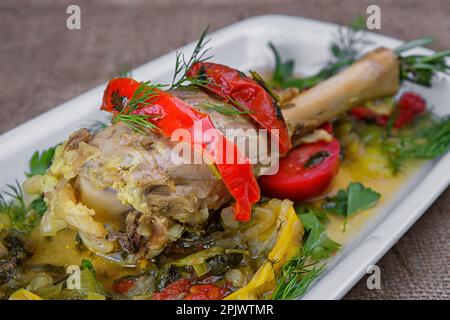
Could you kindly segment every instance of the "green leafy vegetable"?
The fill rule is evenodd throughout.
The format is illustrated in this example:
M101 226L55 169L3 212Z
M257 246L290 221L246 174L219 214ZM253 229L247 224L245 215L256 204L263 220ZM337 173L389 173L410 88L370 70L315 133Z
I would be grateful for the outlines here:
M41 152L43 153L39 153L39 151L36 151L32 156L29 163L30 172L25 174L28 178L29 177L36 175L40 175L45 174L48 168L50 167L53 160L54 155L55 151L55 147L52 147L48 149Z
M369 188L364 187L361 183L351 182L346 190L339 190L336 195L330 198L327 198L322 207L330 212L337 214L345 218L344 227L345 228L348 217L365 210L374 207L378 201L381 195L377 192Z
M304 252L311 256L313 260L317 261L328 258L337 251L339 250L340 246L339 244L329 238L324 227L314 212L310 207L303 207L300 209L296 208L298 214L308 235L303 245Z

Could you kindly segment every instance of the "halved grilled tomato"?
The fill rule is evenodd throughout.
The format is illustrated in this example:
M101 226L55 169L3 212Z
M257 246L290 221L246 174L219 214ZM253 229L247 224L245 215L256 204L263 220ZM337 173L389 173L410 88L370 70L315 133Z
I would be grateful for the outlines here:
M263 195L283 199L287 198L294 201L298 201L310 199L318 196L324 192L330 185L332 180L338 172L340 160L340 145L337 139L334 139L330 142L319 142L308 144L304 144L292 149L286 157L280 159L279 170L275 175L268 175L259 177L259 182Z

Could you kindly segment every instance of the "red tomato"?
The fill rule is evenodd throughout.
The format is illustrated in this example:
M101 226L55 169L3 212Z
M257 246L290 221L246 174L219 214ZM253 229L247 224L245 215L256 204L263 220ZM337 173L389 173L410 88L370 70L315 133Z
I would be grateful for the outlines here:
M184 298L184 300L220 300L224 298L229 292L226 288L220 287L214 284L203 284L199 285L195 285L190 288L188 294Z
M219 300L224 298L229 292L228 288L221 287L213 283L203 283L197 284L196 282L201 280L199 279L180 279L170 284L161 291L153 294L152 300Z
M114 281L113 286L113 290L118 293L123 294L125 293L134 286L135 282L136 281L132 279L128 279L124 278L126 279L121 279Z
M337 139L333 139L330 143L322 142L301 145L292 150L286 157L280 159L278 174L264 176L260 177L259 181L262 192L265 196L283 199L287 198L294 201L299 201L313 198L318 196L324 192L330 185L332 180L338 172L340 160L340 145Z
M183 298L188 292L193 282L189 279L180 279L167 285L161 292L157 292L152 295L152 300L178 300L183 299Z
M426 109L426 102L424 98L417 94L413 92L405 92L400 98L397 104L398 112L397 118L395 119L394 126L396 128L400 128L407 124L411 123L416 117L424 113Z

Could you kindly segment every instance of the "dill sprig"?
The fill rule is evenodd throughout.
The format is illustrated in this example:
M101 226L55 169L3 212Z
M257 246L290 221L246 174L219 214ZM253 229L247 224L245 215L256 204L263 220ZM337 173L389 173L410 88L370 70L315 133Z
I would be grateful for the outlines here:
M204 85L206 81L200 77L194 78L186 76L188 71L192 66L192 65L198 62L202 62L210 59L212 56L208 54L211 49L206 47L210 41L207 37L207 35L210 27L207 27L202 33L194 49L192 54L188 60L182 51L176 51L176 58L175 69L171 84L169 89L171 89L188 86L200 86Z
M252 112L248 110L240 110L233 106L233 105L225 103L217 103L209 102L209 101L199 105L200 108L208 109L209 110L213 110L219 113L226 115L240 115L249 114Z
M324 265L318 265L316 261L311 263L308 255L301 252L282 267L278 280L278 284L272 297L275 300L289 300L298 298L305 294L312 283L323 273L325 269Z
M160 115L154 115L136 114L135 111L146 106L153 104L157 99L159 92L165 85L158 84L154 85L149 82L141 82L130 100L124 103L124 104L119 111L114 117L112 121L113 123L122 122L138 132L145 134L160 129L154 124L148 121L151 118L157 117Z
M140 133L145 134L159 130L157 126L147 120L156 116L145 115L133 114L118 114L113 118L113 123L122 122L134 130Z
M44 201L42 195L35 199L28 205L25 203L23 191L17 180L15 185L8 184L7 186L8 190L0 193L0 215L6 215L8 221L4 227L12 228L19 231L27 233L31 232L39 223L40 219L47 209L46 203Z
M355 62L363 46L369 42L365 39L364 22L364 18L361 16L355 19L348 27L340 27L335 37L330 46L331 58L321 70L312 76L299 78L300 77L294 77L293 72L295 64L293 60L282 62L280 54L273 44L269 42L269 46L273 53L275 58L275 69L271 80L269 83L272 87L279 88L284 88L295 87L301 90L315 86L320 82L334 75L346 67Z
M444 154L450 150L450 117L440 119L429 113L416 120L416 121L409 126L398 130L395 134L391 134L384 142L383 149L387 156L394 174L400 171L404 163L409 159L434 159Z

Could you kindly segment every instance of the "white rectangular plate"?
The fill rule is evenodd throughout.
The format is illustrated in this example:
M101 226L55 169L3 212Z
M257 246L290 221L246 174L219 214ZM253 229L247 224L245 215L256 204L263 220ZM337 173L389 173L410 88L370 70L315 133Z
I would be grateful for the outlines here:
M343 249L340 253L329 262L327 272L309 290L303 299L339 299L364 275L368 267L378 261L413 224L448 186L450 179L450 153L437 160L427 163L413 176L408 179L397 195L387 204L379 208L377 212ZM336 25L288 16L261 16L239 22L211 34L211 44L215 62L227 64L245 71L250 69L267 70L273 67L273 58L266 44L271 40L280 49L284 58L294 58L297 70L307 74L318 70L329 57L329 45L337 30ZM23 177L23 172L27 170L30 157L35 150L42 150L63 141L72 132L97 120L107 119L107 115L99 111L104 84L85 93L39 116L0 136L0 187ZM132 71L133 77L139 80L150 80L162 83L168 83L173 72L175 52L171 52ZM448 77L439 79L432 89L413 88L424 95L437 114L444 115L449 113L450 84ZM367 39L373 42L367 49L378 46L395 47L402 42L382 35L368 34ZM193 49L194 43L180 49L189 54ZM425 49L418 49L414 52L430 53Z

